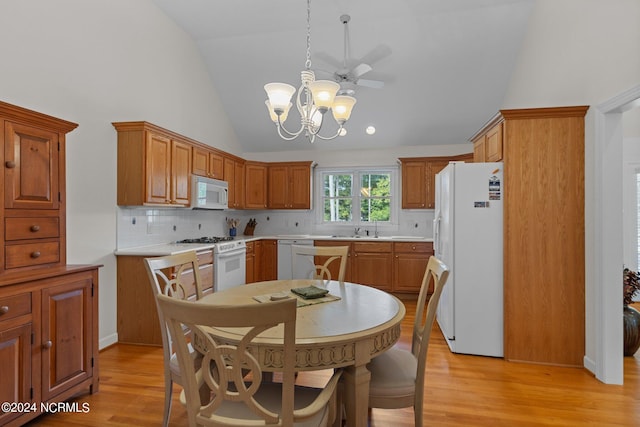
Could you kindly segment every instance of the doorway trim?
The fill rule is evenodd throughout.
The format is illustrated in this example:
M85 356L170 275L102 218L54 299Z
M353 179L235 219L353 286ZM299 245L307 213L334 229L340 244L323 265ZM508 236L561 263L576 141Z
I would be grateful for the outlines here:
M598 105L593 109L594 119L594 187L594 238L593 281L594 297L596 346L595 375L600 381L610 384L623 384L623 338L622 315L622 292L621 288L623 252L622 239L622 179L623 113L640 105L640 84ZM589 261L587 253L587 266Z

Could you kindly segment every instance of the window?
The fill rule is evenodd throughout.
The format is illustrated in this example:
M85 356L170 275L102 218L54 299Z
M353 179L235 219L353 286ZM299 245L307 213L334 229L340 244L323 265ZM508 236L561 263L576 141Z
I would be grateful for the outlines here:
M392 216L392 179L393 175L391 171L327 171L322 173L322 204L323 208L322 221L328 223L350 223L391 222Z

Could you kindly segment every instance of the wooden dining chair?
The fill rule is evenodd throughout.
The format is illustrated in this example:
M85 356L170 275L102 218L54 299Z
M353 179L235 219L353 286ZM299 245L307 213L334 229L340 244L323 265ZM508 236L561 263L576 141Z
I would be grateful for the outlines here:
M145 264L152 290L156 299L157 307L157 295L163 295L181 300L200 299L203 295L202 283L200 278L197 257L195 251L153 258L145 258ZM164 356L165 397L163 419L163 426L167 427L171 410L173 382L183 386L182 374L176 356L173 342L168 332L166 322L163 318L162 313L158 308L158 314L162 339ZM201 357L191 346L190 351L193 363L200 363Z
M415 427L423 427L422 417L423 407L425 373L427 353L431 330L436 313L438 303L449 273L447 266L435 257L431 255L423 278L417 303L413 330L411 352L395 346L373 359L367 366L371 374L369 397L369 408L393 409L414 406ZM430 281L434 282L433 293L427 302L427 297Z
M334 261L339 260L337 278L338 282L344 282L349 246L321 246L299 245L292 245L292 278L297 279L320 279L326 282L332 280L331 270L336 270L336 267L330 266ZM324 259L323 264L316 264L316 258Z
M295 299L243 305L215 305L178 300L158 294L158 304L175 343L178 359L184 382L181 402L186 405L189 425L225 426L236 425L263 425L287 427L298 426L328 426L335 418L337 405L336 390L341 371L337 370L322 389L295 385L295 335L297 303ZM251 345L258 335L274 327L280 327L283 331L283 343L282 352L273 356L280 363L282 382L263 382L261 366L251 351ZM242 338L236 343L218 339L213 333L215 328L244 328ZM194 345L204 354L200 367L194 366L187 339L182 332L186 327L193 332ZM202 401L202 387L210 389L209 400Z

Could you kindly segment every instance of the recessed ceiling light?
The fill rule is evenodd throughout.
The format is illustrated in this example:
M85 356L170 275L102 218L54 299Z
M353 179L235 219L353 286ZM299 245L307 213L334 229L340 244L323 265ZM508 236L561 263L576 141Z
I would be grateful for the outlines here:
M376 131L375 127L371 125L369 126L367 126L366 130L365 130L368 135L373 135Z

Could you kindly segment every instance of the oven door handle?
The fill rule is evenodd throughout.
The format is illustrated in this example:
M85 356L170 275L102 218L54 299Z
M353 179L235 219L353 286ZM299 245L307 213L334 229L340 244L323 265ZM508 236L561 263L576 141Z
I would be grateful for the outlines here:
M236 250L219 254L216 255L218 260L219 259L225 259L233 257L241 256L242 255L246 256L246 249L244 250Z

